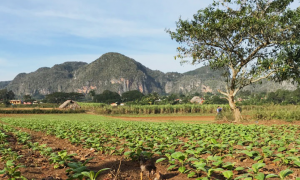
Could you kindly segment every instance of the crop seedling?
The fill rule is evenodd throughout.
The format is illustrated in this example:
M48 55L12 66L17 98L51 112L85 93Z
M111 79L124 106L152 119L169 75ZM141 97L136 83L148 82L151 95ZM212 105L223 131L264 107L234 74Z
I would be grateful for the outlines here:
M185 164L186 155L184 153L180 152L173 152L175 153L171 154L171 156L174 160L175 159L179 161L181 165L178 169L178 171L182 173L186 173L187 171L186 172L186 167L184 166Z
M232 180L233 179L233 175L234 175L232 171L224 171L222 172L223 176L227 179L225 180Z
M67 164L69 168L69 169L66 170L67 173L69 177L68 180L72 180L76 179L83 180L84 176L82 173L83 172L85 172L89 169L86 166L87 163L92 159L94 158L92 157L88 159L83 163L81 162L72 162Z
M96 173L96 175L94 171L86 172L81 172L82 175L89 178L91 180L96 180L99 174L104 171L111 169L109 168L105 168L100 170Z
M15 165L13 161L12 160L8 160L5 165L4 169L0 171L0 174L4 174L4 176L6 176L10 179L8 180L13 180L17 179L28 180L25 177L21 176L21 172L17 170L22 167L26 167L25 166L19 165Z
M51 154L49 159L51 164L52 163L54 164L55 169L60 167L64 167L66 166L68 162L74 160L70 157L72 157L77 154L72 154L68 155L66 150L62 150L64 151L61 151L57 153L53 153Z

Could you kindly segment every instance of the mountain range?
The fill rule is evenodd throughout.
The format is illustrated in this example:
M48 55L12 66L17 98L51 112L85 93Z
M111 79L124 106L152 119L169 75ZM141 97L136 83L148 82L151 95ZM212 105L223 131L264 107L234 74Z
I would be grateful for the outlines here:
M214 71L207 66L201 67L195 70L184 73L171 72L166 73L156 70L151 70L133 59L118 53L107 53L89 64L84 62L67 62L55 65L51 68L47 67L40 68L34 72L28 73L20 73L11 81L6 81L0 82L0 89L6 88L13 91L17 96L21 96L27 94L34 96L45 95L55 92L77 92L85 94L94 89L96 93L101 93L106 90L117 92L120 94L127 91L136 90L146 94L154 92L161 94L167 94L176 93L189 94L197 92L214 92L224 87L224 82L220 71ZM289 83L279 84L267 81L264 81L262 85L249 86L246 89L253 91L274 91L278 89L283 89L294 90L296 87Z

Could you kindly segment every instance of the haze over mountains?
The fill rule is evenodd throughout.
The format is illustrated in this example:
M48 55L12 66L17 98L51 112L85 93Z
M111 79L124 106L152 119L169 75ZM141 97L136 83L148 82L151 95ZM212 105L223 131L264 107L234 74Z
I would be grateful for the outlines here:
M96 93L100 93L106 90L114 91L120 94L127 91L134 90L138 90L144 94L155 92L162 94L180 93L187 94L198 92L215 92L219 89L224 87L224 82L221 77L221 72L212 70L208 67L202 67L195 70L184 73L179 73L175 72L165 73L156 70L152 70L144 66L140 63L128 57L118 53L106 53L96 60L89 64L82 62L67 62L53 66L52 68L44 67L30 73L20 73L11 81L0 82L0 89L5 88L13 91L16 95L21 96L27 94L34 96L45 95L55 92L74 92L87 93L94 89ZM251 86L246 89L256 91L274 91L278 89L283 89L294 90L296 87L288 83L278 84L266 81L261 85Z

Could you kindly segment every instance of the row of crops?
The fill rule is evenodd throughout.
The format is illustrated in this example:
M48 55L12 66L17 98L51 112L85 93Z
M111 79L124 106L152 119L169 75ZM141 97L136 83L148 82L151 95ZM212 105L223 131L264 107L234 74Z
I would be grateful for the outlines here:
M162 114L183 113L200 113L204 114L211 113L215 113L218 106L219 105L201 105L193 104L171 105L140 105L122 106L114 107L106 105L94 103L80 103L80 104L83 109L92 110L100 114ZM223 109L225 110L229 110L229 106L224 106Z
M82 145L87 148L94 148L96 151L110 155L115 155L124 156L136 162L141 153L148 157L157 159L156 163L162 164L170 171L176 171L185 174L187 178L204 179L256 179L261 180L274 178L281 179L299 179L300 175L300 144L299 135L300 127L292 125L277 125L271 126L249 125L249 126L229 124L199 124L165 123L129 122L110 119L99 116L85 115L61 115L59 116L47 115L28 118L2 118L2 121L16 127L22 127L37 131L42 131L50 135L54 135L58 138L67 139L73 144L78 145Z
M68 174L68 180L77 179L81 180L85 177L86 179L95 180L100 172L104 171L109 170L108 168L100 169L96 174L92 171L88 170L86 165L93 157L89 158L84 162L80 162L78 159L74 158L75 154L70 154L65 150L57 151L59 150L54 150L46 144L40 144L32 140L31 135L25 132L16 129L8 125L1 124L0 131L0 149L1 161L4 162L4 168L0 170L0 174L2 174L2 178L5 178L9 180L28 180L21 172L21 168L25 173L27 167L32 167L33 163L37 167L42 167L43 161L53 165L53 169L62 168L66 169L66 174ZM36 158L35 162L32 161L32 157Z
M122 106L114 107L107 105L99 103L80 103L81 107L89 111L93 111L99 114L107 114L112 115L129 114L133 115L138 114L138 115L157 114L185 114L189 113L200 114L215 114L218 106L220 106L223 108L223 112L230 112L230 109L228 105L203 105L191 104L169 105L142 105ZM247 115L253 119L266 120L276 119L285 120L300 120L300 107L296 105L269 105L259 106L248 105L244 106L240 106L243 113L243 115Z

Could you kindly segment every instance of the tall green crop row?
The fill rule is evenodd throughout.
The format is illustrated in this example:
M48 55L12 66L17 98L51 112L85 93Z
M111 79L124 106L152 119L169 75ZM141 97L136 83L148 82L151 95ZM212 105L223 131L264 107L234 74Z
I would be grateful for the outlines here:
M293 125L277 125L271 126L249 125L249 126L230 124L199 124L165 123L127 122L98 116L82 115L65 115L58 118L50 115L29 118L2 118L4 122L9 123L14 126L23 127L38 131L42 131L63 139L67 139L73 144L80 144L88 148L93 148L98 152L115 155L122 155L136 161L141 153L150 157L154 155L158 159L157 163L163 162L168 165L168 170L172 171L175 170L185 174L191 178L203 178L212 179L217 176L223 179L231 179L235 178L244 179L264 179L272 177L277 177L281 179L290 178L289 174L299 171L300 163L300 142L299 137L300 127ZM282 171L278 171L274 172L270 164L276 164ZM241 162L247 162L245 166L236 164L236 161ZM300 176L296 173L295 176Z
M138 114L142 115L153 114L185 114L189 113L204 114L215 114L216 110L219 105L203 105L191 104L169 105L141 105L123 106L113 107L109 105L93 103L81 103L80 105L87 110L91 110L99 114ZM268 120L272 119L291 120L300 120L300 107L296 105L268 105L258 106L247 105L245 106L240 106L241 109L244 115L250 115L253 119ZM222 105L223 111L226 112L230 112L230 109L228 105Z
M101 114L176 114L195 113L208 114L215 113L218 106L219 105L200 105L188 104L185 104L181 105L145 105L137 106L139 105L127 106L117 106L119 107L106 106L89 109L89 106L85 106L82 108L89 110L93 110L98 113ZM225 111L229 111L229 106L223 106L223 110Z

